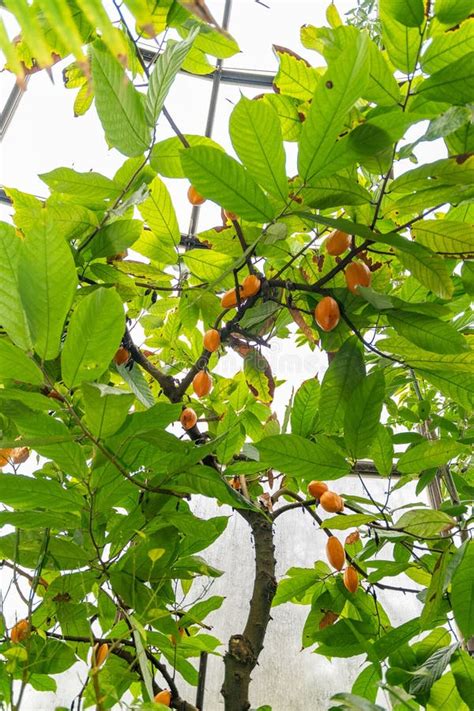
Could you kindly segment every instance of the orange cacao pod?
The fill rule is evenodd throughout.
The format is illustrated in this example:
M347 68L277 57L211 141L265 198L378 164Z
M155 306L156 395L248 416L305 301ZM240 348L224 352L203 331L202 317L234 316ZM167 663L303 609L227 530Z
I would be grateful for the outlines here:
M206 199L201 195L198 192L192 185L188 188L187 195L188 199L190 203L194 206L200 205L204 203Z
M337 256L341 254L349 248L351 244L351 236L348 234L340 230L334 230L327 239L325 243L327 253L332 256Z
M311 496L316 499L320 499L322 495L325 491L328 491L328 487L326 483L319 481L314 480L309 483L308 487L308 491Z
M124 365L129 360L130 356L130 354L128 350L122 346L117 350L117 351L114 357L114 362L118 365Z
M12 642L16 644L25 640L30 635L31 629L29 622L25 618L17 622L12 628L10 632L10 638Z
M353 293L357 294L358 286L369 287L371 282L371 272L365 263L361 262L352 262L346 267L345 274L345 278L348 289Z
M193 387L194 391L198 397L203 397L207 395L211 391L212 387L212 379L208 373L204 370L202 370L197 373L193 379Z
M344 549L340 541L334 535L328 538L326 546L326 553L328 560L332 567L338 570L342 570L344 566L345 560L345 556Z
M340 311L337 303L331 296L326 296L316 306L314 314L317 324L323 331L328 332L334 329L338 325L340 318Z
M337 513L343 511L344 507L344 503L342 498L334 492L330 491L326 491L321 495L320 500L320 504L324 510L330 513Z
M348 566L344 572L343 578L343 582L347 590L352 593L356 592L358 587L359 581L357 572L353 566Z
M203 343L204 349L210 352L214 352L218 350L221 342L221 339L219 331L215 329L209 329L205 334L203 339Z
M327 611L321 620L319 624L319 629L321 630L333 624L338 619L339 615L331 611Z
M255 275L251 274L246 277L243 281L241 288L241 295L244 300L255 295L260 291L261 286L261 282L259 278Z
M159 693L155 695L154 700L156 703L160 703L165 706L170 706L171 700L171 692L168 690L164 690L159 692Z
M345 545L350 545L355 543L359 541L360 539L360 534L358 530L356 530L348 535L345 540Z
M180 421L184 429L188 430L195 426L197 420L197 416L195 412L192 408L185 408L182 412L180 417Z
M232 308L236 306L238 302L237 297L236 288L228 290L222 297L221 300L221 306L226 309Z

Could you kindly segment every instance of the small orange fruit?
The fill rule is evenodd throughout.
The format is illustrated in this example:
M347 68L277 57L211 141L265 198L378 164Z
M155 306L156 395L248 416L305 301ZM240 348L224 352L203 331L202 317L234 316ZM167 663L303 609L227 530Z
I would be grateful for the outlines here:
M10 638L12 642L16 644L21 642L28 638L30 634L31 630L30 624L26 619L22 619L17 622L12 628L10 632Z
M11 450L10 461L15 464L20 464L25 462L28 458L30 453L28 447L18 447L20 448L15 448Z
M339 615L329 610L325 614L321 620L319 624L319 629L321 630L333 624L338 619Z
M130 354L128 350L122 346L117 350L117 351L114 357L114 361L116 365L123 365L128 362L129 358L130 358Z
M261 282L259 278L255 275L251 274L246 277L243 281L241 288L241 294L242 298L246 299L255 295L260 291L261 286Z
M219 331L215 329L209 329L205 334L203 339L203 343L204 349L210 352L214 352L218 350L221 342L221 339Z
M327 253L332 256L337 256L341 254L349 248L351 244L351 236L348 234L340 230L334 230L327 239L325 243Z
M185 408L182 412L180 417L180 421L184 429L188 430L195 426L197 421L197 416L195 412L192 408Z
M190 203L195 206L203 204L206 200L203 196L199 194L197 190L191 185L188 190L187 192L187 196Z
M236 306L238 302L237 299L236 288L228 290L221 299L221 306L226 309L232 308Z
M234 476L230 481L229 484L233 489L238 491L239 490L241 489L241 484L240 479L238 476Z
M107 657L109 652L109 648L107 643L100 644L98 643L94 645L92 652L92 661L91 663L93 668L97 668L101 666L105 661Z
M320 500L320 504L325 511L332 513L338 513L344 510L344 504L343 499L339 495L334 492L330 491L326 491L321 495Z
M10 462L12 453L14 450L10 448L3 448L5 449L0 449L0 467L2 467L9 463Z
M352 293L357 294L358 286L369 287L371 282L371 272L365 263L361 262L352 262L346 267L345 274L345 278L347 287Z
M342 570L344 566L345 560L345 554L344 549L339 539L334 536L328 538L326 546L326 553L328 560L332 567L338 570Z
M340 321L340 312L338 304L332 297L326 296L316 306L314 314L317 324L323 331L328 332L334 329Z
M212 388L212 379L208 373L204 370L202 370L197 373L193 379L193 387L194 391L198 397L203 397L209 394Z
M357 591L359 580L357 572L353 566L348 566L344 572L343 578L343 582L346 588L349 592L354 593Z
M322 494L326 491L328 491L328 487L326 483L319 481L314 480L309 483L308 487L308 491L311 496L316 499L320 499Z
M64 398L57 390L53 389L48 392L47 397L58 400L59 401L64 402Z
M358 530L356 530L348 535L345 540L345 545L349 545L354 544L360 540L360 534Z
M168 690L164 690L159 692L159 693L155 695L154 700L156 703L160 703L165 706L170 706L171 700L171 692Z

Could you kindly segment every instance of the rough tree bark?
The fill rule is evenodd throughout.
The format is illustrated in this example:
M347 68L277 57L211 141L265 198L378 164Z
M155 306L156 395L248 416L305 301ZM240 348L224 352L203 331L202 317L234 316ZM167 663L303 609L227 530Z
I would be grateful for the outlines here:
M272 523L263 513L238 511L250 525L255 545L255 573L253 591L247 620L242 634L235 634L231 636L224 660L225 676L221 692L225 700L225 711L246 711L250 708L249 697L249 689L251 674L257 663L262 650L267 627L270 620L271 605L276 591L275 564Z

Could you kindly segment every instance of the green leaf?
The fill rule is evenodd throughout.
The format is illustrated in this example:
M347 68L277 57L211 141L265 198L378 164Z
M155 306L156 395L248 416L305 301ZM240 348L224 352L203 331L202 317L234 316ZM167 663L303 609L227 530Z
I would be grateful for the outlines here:
M437 370L417 367L417 372L441 391L446 396L457 402L468 411L473 407L474 401L474 376L464 372L452 372L448 369Z
M445 438L432 441L427 440L412 447L402 454L398 462L397 468L404 473L411 473L420 472L426 469L442 466L463 453L467 453L466 447L454 440Z
M394 449L391 429L385 425L379 424L376 430L375 435L370 448L370 455L374 462L376 468L381 476L389 476L392 471L393 463Z
M310 184L302 189L299 194L308 206L324 209L331 207L343 205L359 205L370 202L372 198L369 192L356 181L358 180L346 178L338 175L334 175L329 177L312 180Z
M142 223L138 220L119 219L108 224L98 231L91 244L91 252L93 257L96 258L112 256L123 252L134 244L139 239Z
M193 249L186 252L183 259L192 274L203 282L215 283L223 280L228 273L235 261L231 255L212 250Z
M453 285L449 273L445 264L442 259L422 246L415 243L409 243L414 246L408 251L398 252L397 256L399 260L421 284L429 289L437 296L443 299L451 299L453 292Z
M458 626L465 638L468 639L474 635L474 596L471 594L474 587L474 541L471 540L467 543L463 557L452 577L451 590L451 602L455 619Z
M383 707L382 707L354 694L342 692L333 695L330 700L338 703L337 708L343 711L384 711Z
M459 354L436 355L418 347L401 337L394 336L382 339L377 343L381 350L391 353L395 353L400 356L414 368L429 369L436 371L442 371L447 370L457 372L472 373L474 366L474 350L469 350Z
M344 436L347 447L353 458L361 458L367 455L378 428L385 394L385 383L382 371L374 371L356 385L348 402L344 420Z
M455 61L449 64L436 72L417 86L416 95L411 107L414 112L421 101L430 100L458 105L462 105L474 101L474 52L469 52Z
M177 491L181 491L185 493L194 493L215 499L222 504L226 504L239 509L253 509L252 504L245 499L225 482L215 470L201 464L202 465L190 467L187 473L174 476L170 483L170 488Z
M276 436L265 437L254 445L260 453L262 462L286 474L301 477L306 480L311 480L316 476L328 479L336 479L346 475L349 470L349 465L330 440L320 436L318 444L294 434L284 434Z
M87 204L96 205L100 206L105 201L111 201L117 199L121 192L120 186L110 179L96 172L89 172L81 173L69 168L61 167L39 175L41 179L52 191L74 196L79 202L83 201Z
M435 37L434 37L421 58L421 64L424 71L431 74L441 69L463 56L467 53L474 50L474 21L468 20L459 27L459 28ZM472 0L467 0L470 4Z
M387 319L389 323L399 334L419 347L428 351L443 354L456 354L468 350L468 344L462 334L446 322L420 314L393 309L387 313Z
M244 358L244 375L249 388L256 399L264 403L272 403L275 386L271 368L266 358L256 348L251 348Z
M241 161L255 180L265 189L280 200L285 201L288 194L288 184L286 174L286 159L279 120L276 113L268 104L242 97L232 112L229 123L229 130L233 146Z
M286 602L300 600L307 591L317 585L320 581L321 575L319 571L315 569L297 568L290 568L286 574L287 577L279 581L275 597L272 602L272 606L275 607Z
M148 122L152 128L157 122L160 114L169 91L178 72L181 68L189 52L199 30L195 28L184 41L167 46L164 52L157 57L154 67L149 80L148 88L145 107L145 115Z
M451 26L458 23L470 14L473 9L472 0L436 0L435 7L435 15L440 22Z
M216 436L221 439L216 449L217 456L220 463L225 464L229 463L233 457L241 448L245 440L245 433L241 425L240 419L236 414L232 407L228 406L224 415L219 421L217 428Z
M410 693L415 695L420 694L426 694L437 680L441 677L448 665L454 653L458 648L458 644L456 643L437 650L424 662L422 666L416 669L413 673L409 688Z
M134 395L114 387L106 385L85 383L82 387L84 401L86 421L91 431L96 437L104 439L114 434L123 424L134 399Z
M394 9L401 10L402 1L396 0L395 4L390 0L379 0L379 15L382 27L383 44L388 54L389 58L396 68L406 74L410 74L415 69L419 48L422 40L418 27L408 27L397 20L394 13Z
M321 525L324 528L328 528L336 530L346 530L353 527L357 527L375 521L378 516L367 514L349 514L345 515L338 515L330 517L324 520Z
M176 251L180 241L180 232L176 215L167 187L159 177L155 177L150 186L150 195L139 205L139 211L152 232L145 231L136 245L136 250L145 256L159 263L164 263L168 261L176 262L177 256Z
M424 22L424 9L423 0L391 0L390 5L391 16L400 23L408 27L418 27Z
M437 536L444 528L452 526L455 522L451 517L439 510L433 510L420 509L405 512L398 520L395 525L397 529L403 529L408 533L420 538Z
M380 660L384 659L396 649L400 648L416 635L419 633L420 627L418 618L414 618L387 632L374 643L374 650L378 655Z
M23 415L15 421L20 434L24 437L35 441L34 449L41 455L56 462L61 469L66 473L78 476L83 476L87 470L85 454L80 445L73 441L73 437L63 422L45 414L37 412L33 414Z
M203 24L199 24L199 33L195 39L194 46L204 52L218 58L224 59L232 57L240 51L236 41L230 34L220 32L209 25Z
M140 156L150 147L150 129L146 124L143 98L135 88L126 75L124 70L116 60L109 52L102 41L96 40L92 46L92 74L94 82L96 108L104 130L107 141L125 155L130 156Z
M66 489L55 481L17 474L8 474L0 473L0 499L2 503L20 510L30 510L34 508L43 508L47 510L60 512L75 511L81 511L84 505L84 500L82 494L72 488Z
M435 252L445 255L469 253L473 254L474 250L474 226L465 223L448 220L428 220L418 222L410 229L418 242L426 246Z
M376 664L371 664L363 669L356 679L351 690L353 694L357 694L367 699L372 702L375 702L379 689L379 682L381 679L381 672L380 667Z
M291 412L291 429L292 433L304 437L308 437L314 433L318 417L318 407L320 395L320 386L319 382L316 378L312 378L303 382L297 391L295 395Z
M9 342L4 338L0 338L0 380L4 382L11 379L36 385L42 384L44 379L42 372L35 362L30 358L21 350Z
M306 181L312 181L323 169L332 151L336 140L343 127L349 111L357 99L363 94L367 81L368 57L368 47L366 37L361 35L357 41L343 51L337 61L332 62L324 75L319 79L303 129L299 143L298 166L300 176Z
M436 183L438 185L472 185L474 178L474 156L463 157L453 156L430 163L427 163L404 173L394 180L389 187L389 193L396 192L401 192L410 193Z
M150 164L153 169L165 177L174 178L185 178L186 176L181 163L181 155L186 148L178 137L171 137L155 144L151 152L150 159ZM220 145L210 138L198 135L184 134L184 137L191 147L194 146L203 145L214 148L219 150L223 150Z
M19 273L19 283L20 293L30 328L35 350L42 359L47 360L55 358L59 353L63 325L76 291L77 279L74 261L69 247L64 240L56 231L48 216L48 210L44 209L35 224L27 234L22 244L21 257L21 269Z
M21 238L16 235L14 227L4 222L0 222L0 268L2 277L0 281L0 322L14 343L25 351L32 347L32 343L26 316L21 300L19 285L19 263L22 244Z
M426 593L424 606L420 618L420 625L422 629L431 629L436 622L439 616L447 584L446 579L446 573L450 558L449 554L445 552L440 555L437 560L434 567L429 586Z
M468 707L463 703L457 691L454 679L452 673L447 673L436 682L431 689L430 695L426 707L427 711L439 711L441 708L444 711L469 711Z
M91 381L100 376L108 366L121 342L125 327L125 320L122 302L115 289L99 288L81 299L71 318L61 357L63 379L68 388L72 388L84 381Z
M203 196L212 200L225 209L235 213L246 220L257 222L268 222L274 217L274 210L268 199L248 172L234 159L217 149L206 146L194 146L183 152L181 159L184 171L190 181Z
M362 352L357 339L351 338L345 342L334 358L325 374L322 382L319 408L320 418L320 423L324 431L330 434L338 431L343 425L345 411L353 389L364 377L365 370Z
M319 72L311 67L307 61L292 51L284 47L274 45L273 49L279 61L279 68L274 80L274 84L278 93L284 96L287 95L303 101L311 99L315 90L319 76Z
M456 652L451 662L451 668L455 681L458 692L462 699L470 709L474 707L474 661L468 653L461 649Z

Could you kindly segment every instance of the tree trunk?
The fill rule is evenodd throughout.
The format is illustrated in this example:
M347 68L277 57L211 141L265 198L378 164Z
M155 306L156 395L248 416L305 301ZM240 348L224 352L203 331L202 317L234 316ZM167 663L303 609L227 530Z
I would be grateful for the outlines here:
M225 711L246 711L250 708L249 695L249 687L252 672L256 665L262 649L267 627L270 620L271 605L276 591L275 566L272 523L264 514L240 510L239 512L251 526L255 547L255 574L253 590L248 617L242 634L232 635L224 660L225 668L225 677L221 692L225 700Z

